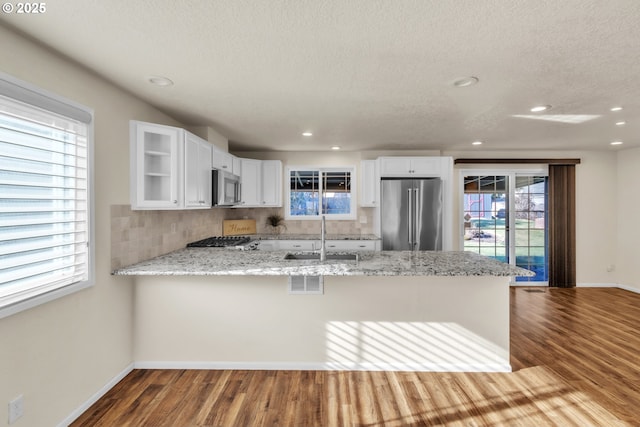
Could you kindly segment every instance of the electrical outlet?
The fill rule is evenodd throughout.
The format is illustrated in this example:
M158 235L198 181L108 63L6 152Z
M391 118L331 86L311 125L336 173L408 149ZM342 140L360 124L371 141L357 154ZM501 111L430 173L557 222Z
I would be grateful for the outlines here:
M24 412L24 399L22 394L17 397L9 402L8 420L9 424L12 424L22 417Z

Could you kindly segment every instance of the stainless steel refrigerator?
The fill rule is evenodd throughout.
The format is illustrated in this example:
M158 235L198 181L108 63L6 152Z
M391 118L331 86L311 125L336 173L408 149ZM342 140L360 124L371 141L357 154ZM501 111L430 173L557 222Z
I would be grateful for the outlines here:
M442 183L441 178L422 178L418 179L396 178L381 178L381 214L382 250L442 250L443 238L442 204L443 204Z

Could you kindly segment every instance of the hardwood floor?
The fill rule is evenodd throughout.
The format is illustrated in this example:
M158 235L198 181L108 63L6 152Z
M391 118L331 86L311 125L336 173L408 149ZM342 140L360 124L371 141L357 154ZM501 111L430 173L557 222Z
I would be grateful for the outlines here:
M142 370L135 370L81 416L72 426L425 426L607 426L638 425L640 414L640 295L617 289L582 288L576 289L536 288L511 288L511 353L512 373L424 373L402 372Z

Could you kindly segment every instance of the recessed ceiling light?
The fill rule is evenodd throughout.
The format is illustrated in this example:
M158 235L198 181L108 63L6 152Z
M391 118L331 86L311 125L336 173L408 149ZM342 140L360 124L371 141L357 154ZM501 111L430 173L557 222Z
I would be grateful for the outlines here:
M165 77L159 76L153 76L148 78L148 81L152 84L162 87L172 86L174 84L173 81Z
M473 85L474 85L479 82L478 78L474 76L471 76L467 77L461 78L455 81L454 81L453 85L456 87L467 87Z
M475 141L470 144L474 145L481 145L484 143L481 141Z
M310 132L306 131L308 132L303 132L302 135L308 137L314 135L312 134L314 133Z
M621 141L614 141L609 144L611 145L621 145L624 143Z
M626 121L619 121L615 123L615 125L620 126L622 126L626 124Z
M615 112L620 111L624 108L623 107L617 106L610 108L610 111Z
M334 150L339 150L342 148L339 146L332 146L331 149Z
M530 109L531 112L540 112L545 111L551 108L551 106L549 105L538 105L540 106L536 106Z

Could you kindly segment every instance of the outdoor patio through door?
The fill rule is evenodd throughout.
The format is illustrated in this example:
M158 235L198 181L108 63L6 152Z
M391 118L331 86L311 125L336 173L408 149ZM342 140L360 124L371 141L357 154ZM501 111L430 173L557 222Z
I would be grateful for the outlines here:
M503 175L479 175L463 174L464 184L463 216L464 230L464 250L478 253L534 271L537 275L533 277L517 277L516 281L548 282L547 230L548 218L547 211L548 179L546 175L540 175L517 173L508 173Z

